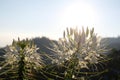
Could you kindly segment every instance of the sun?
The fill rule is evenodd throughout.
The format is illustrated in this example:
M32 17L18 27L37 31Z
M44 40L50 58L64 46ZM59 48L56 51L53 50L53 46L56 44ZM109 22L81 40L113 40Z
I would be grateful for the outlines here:
M81 27L83 26L86 27L91 27L89 28L94 27L95 23L96 25L96 20L97 18L94 10L90 5L83 3L74 3L68 6L66 6L66 7L61 14L61 18L60 21L62 26L67 27L77 27L75 26L79 27L77 26Z

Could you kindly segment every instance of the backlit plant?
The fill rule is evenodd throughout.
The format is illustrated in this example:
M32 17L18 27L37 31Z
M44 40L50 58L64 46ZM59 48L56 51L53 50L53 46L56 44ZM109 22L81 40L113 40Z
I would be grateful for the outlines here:
M7 67L8 71L5 73L9 73L10 71L16 74L17 75L18 73L18 76L16 76L13 78L12 79L24 80L25 78L25 80L28 79L32 79L32 77L34 77L33 71L34 73L34 71L39 69L43 67L43 63L40 56L37 52L38 48L34 44L33 42L27 39L25 40L20 41L20 39L17 40L19 41L13 41L12 45L11 46L7 46L6 52L7 52L4 56L5 60L4 63L5 63L2 67L2 69L5 69L6 67L7 65L8 69ZM0 74L5 74L4 72ZM7 70L3 70L5 71Z
M61 65L67 68L67 69L64 73L65 78L66 80L69 79L76 78L81 68L88 68L86 69L90 68L87 66L90 64L94 64L98 63L101 59L104 59L104 56L101 54L104 53L106 51L104 47L100 45L100 39L97 35L97 34L94 33L94 28L91 29L91 30L87 28L85 31L83 27L82 30L78 30L77 28L75 29L71 28L69 29L67 28L65 32L64 30L63 37L64 38L59 39L58 44L54 44L54 49L52 49L55 53L56 58L52 61L54 64Z

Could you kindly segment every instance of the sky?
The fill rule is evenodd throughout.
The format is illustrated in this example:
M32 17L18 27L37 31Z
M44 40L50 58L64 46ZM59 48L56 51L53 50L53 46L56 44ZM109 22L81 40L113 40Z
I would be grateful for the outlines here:
M29 38L41 37L43 36L48 37L48 38L57 40L58 38L62 37L63 32L66 28L67 27L74 27L72 28L79 27L77 28L86 27L84 28L88 27L90 28L94 27L95 29L95 33L103 37L116 37L120 35L119 31L120 29L120 0L0 0L0 47L6 46L11 44L13 39L18 39L16 38L20 37L20 39Z

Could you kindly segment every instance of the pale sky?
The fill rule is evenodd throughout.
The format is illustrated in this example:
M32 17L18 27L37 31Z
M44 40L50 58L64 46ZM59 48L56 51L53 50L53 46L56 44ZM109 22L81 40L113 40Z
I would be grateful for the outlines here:
M87 26L91 28L94 27L95 29L95 33L103 37L115 37L120 35L120 0L0 0L0 47L2 47L11 44L13 39L17 39L19 36L21 39L26 38L33 38L38 37L45 36L51 39L57 39L61 37L64 29L65 31L66 27L76 27L81 28L82 26L87 27Z

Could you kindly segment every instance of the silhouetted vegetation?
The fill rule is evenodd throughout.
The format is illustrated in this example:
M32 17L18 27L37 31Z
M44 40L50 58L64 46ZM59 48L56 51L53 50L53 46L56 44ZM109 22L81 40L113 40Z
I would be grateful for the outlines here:
M68 40L69 44L65 43L64 45L62 41L62 45L60 45L59 41L51 40L45 37L40 38L38 37L31 40L23 40L13 41L12 45L0 49L0 80L25 80L23 79L32 80L120 80L120 39L119 37L115 39L116 38L104 38L101 43L106 45L109 50L108 54L103 55L99 55L102 56L94 62L93 63L89 62L92 58L88 57L88 61L87 59L83 64L81 64L79 68L77 67L79 63L79 58L73 57L73 54L72 57L70 59L64 58L67 59L58 65L59 62L53 62L56 60L60 58L62 56L57 56L57 49L59 50L65 51L63 53L65 54L67 50L61 50L64 49L68 49L68 52L73 47L77 46L72 43L73 39L69 36L73 33L68 32L66 36L69 38L65 40ZM33 57L34 53L39 53L40 55L38 64L36 58L39 56L34 56ZM53 45L58 46L56 50L55 47ZM78 41L79 37L74 40ZM33 54L31 55L28 54L31 53L32 50ZM16 56L16 49L18 54ZM39 64L41 64L37 67L35 66ZM83 33L81 37L84 37ZM62 46L65 46L63 49ZM59 49L58 48L59 46L61 48ZM60 42L62 40L61 38ZM94 50L93 48L92 52ZM27 53L27 55L24 54ZM99 57L98 55L97 59Z

